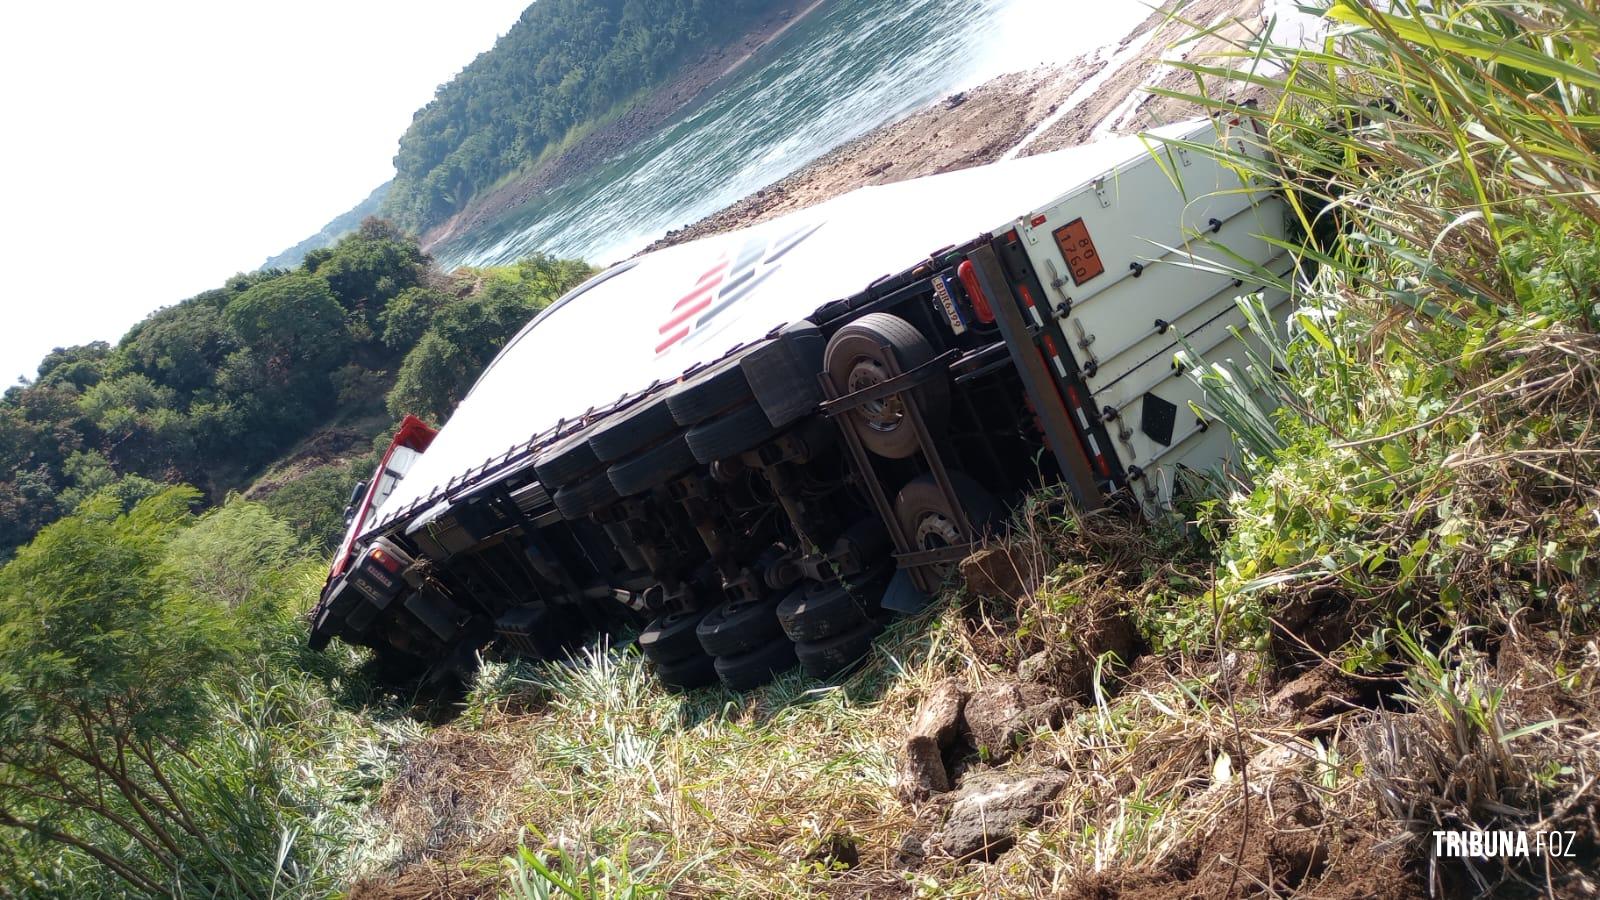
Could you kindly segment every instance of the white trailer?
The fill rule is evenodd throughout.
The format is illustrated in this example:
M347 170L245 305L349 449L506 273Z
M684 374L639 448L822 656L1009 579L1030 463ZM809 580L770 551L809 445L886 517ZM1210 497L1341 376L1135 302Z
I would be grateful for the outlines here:
M1006 501L1056 480L1087 510L1124 497L1147 516L1160 516L1185 487L1184 471L1203 473L1227 464L1232 437L1205 415L1201 387L1176 362L1185 349L1191 365L1245 359L1237 297L1260 290L1281 316L1288 214L1272 186L1197 148L1204 144L1263 159L1254 131L1209 119L1043 155L857 191L771 222L644 255L604 272L545 310L508 343L386 501L355 528L353 545L378 548L403 579L374 612L372 584L348 588L363 566L328 582L313 639L341 636L419 661L462 660L489 641L507 652L549 655L589 627L649 619L639 641L669 683L689 688L717 676L734 688L757 683L798 658L810 672L827 674L861 653L879 628L878 609L915 606L997 518Z

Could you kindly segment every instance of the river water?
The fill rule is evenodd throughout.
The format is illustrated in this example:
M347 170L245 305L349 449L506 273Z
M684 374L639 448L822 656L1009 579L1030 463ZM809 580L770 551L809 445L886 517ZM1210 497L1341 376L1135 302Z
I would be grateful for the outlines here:
M941 98L999 75L1045 62L1064 61L1121 38L1150 11L1136 0L826 0L822 6L767 48L714 95L647 140L468 235L434 249L435 258L446 266L504 264L538 251L605 264L627 257L674 228L696 221L780 179L840 145Z

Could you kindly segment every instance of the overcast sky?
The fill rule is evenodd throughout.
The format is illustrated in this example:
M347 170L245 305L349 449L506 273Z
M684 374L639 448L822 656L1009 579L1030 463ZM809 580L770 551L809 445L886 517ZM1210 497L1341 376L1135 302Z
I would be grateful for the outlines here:
M39 359L53 347L117 338L145 314L214 286L308 236L390 177L397 138L433 92L507 30L530 0L473 0L451 4L413 0L282 0L272 4L184 0L95 2L17 2L0 8L0 269L0 387L34 373Z

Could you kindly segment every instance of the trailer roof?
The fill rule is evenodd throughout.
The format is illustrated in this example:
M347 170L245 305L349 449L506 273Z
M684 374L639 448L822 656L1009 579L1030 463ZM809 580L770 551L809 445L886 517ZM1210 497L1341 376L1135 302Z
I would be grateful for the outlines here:
M472 484L471 475L559 425L659 384L678 380L690 367L716 360L782 326L807 317L825 304L857 293L879 278L912 269L935 251L1008 229L1019 218L1151 151L1151 138L1180 138L1212 125L1193 120L1134 136L902 182L860 189L806 209L758 225L645 254L599 275L530 322L489 366L376 517L369 533Z

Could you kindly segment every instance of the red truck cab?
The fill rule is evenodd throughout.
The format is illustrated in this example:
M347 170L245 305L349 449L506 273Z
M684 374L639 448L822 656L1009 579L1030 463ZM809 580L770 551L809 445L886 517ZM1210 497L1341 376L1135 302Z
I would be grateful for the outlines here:
M356 596L355 590L344 592L348 577L357 567L357 539L373 515L393 493L406 474L431 444L438 431L419 418L408 414L404 418L370 479L357 487L346 513L347 530L333 558L320 600L312 615L314 645L321 646L338 630L340 622L332 620L336 611L345 613L336 617L342 620L350 611L337 609L336 598L343 592ZM375 551L381 557L383 552L370 549L358 558L363 565ZM372 560L381 570L384 559Z

